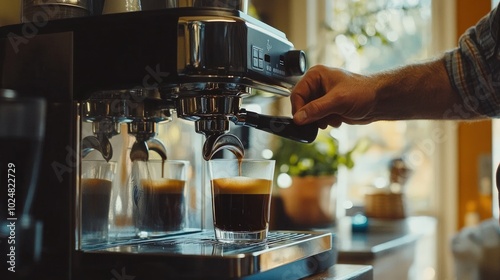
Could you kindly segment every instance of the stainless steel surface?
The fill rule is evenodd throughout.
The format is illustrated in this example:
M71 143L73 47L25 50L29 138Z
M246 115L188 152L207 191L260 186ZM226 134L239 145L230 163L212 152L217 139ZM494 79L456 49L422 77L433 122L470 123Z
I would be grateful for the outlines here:
M248 0L165 0L166 4L166 8L192 7L220 8L223 8L239 10L247 14L248 6Z
M163 50L163 59L154 56L154 62L168 58L166 65L160 64L145 67L142 76L130 77L130 73L137 73L137 67L133 68L129 64L135 61L151 61L150 57L138 57L131 60L129 52L120 53L124 46L132 42L119 42L125 37L131 37L131 31L122 37L116 35L123 30L109 30L102 33L109 44L109 54L100 47L94 50L88 45L74 47L79 50L75 58L81 68L94 72L82 83L77 77L74 81L75 91L93 91L89 99L83 98L83 120L92 122L110 118L115 123L128 122L162 122L171 120L171 110L176 110L181 118L198 121L198 132L207 135L217 134L229 130L229 119L237 114L241 106L241 99L252 94L254 90L262 90L281 95L288 95L295 80L292 75L288 75L284 59L293 46L283 33L252 18L240 13L222 13L216 10L182 10L177 13L168 14L176 21L168 21L176 39L168 40L168 45L162 45L155 42L148 43L144 40L140 43L145 46L158 46L154 48L141 50L141 54L156 53ZM118 61L124 66L106 69L110 64L101 64L98 70L92 65L86 65L88 57L100 57L104 60ZM94 91L111 87L117 89L130 87L130 90ZM115 14L116 19L121 19L125 14ZM75 36L85 28L78 27ZM167 72L162 69L173 69L177 70ZM108 40L107 36L112 36L115 40ZM137 66L144 68L144 64L138 63ZM175 55L176 59L170 59L170 55ZM137 85L132 86L137 77ZM69 28L62 24L61 29ZM92 36L87 40L95 40ZM76 96L83 94L75 92Z
M90 8L91 1L89 0L23 0L23 6L27 6L46 5L64 5L76 7L89 10Z
M229 130L229 118L233 117L239 112L242 102L241 98L250 95L250 86L257 85L253 82L234 77L233 71L240 72L247 68L248 50L235 43L246 36L246 28L240 29L236 23L242 23L241 19L235 18L209 17L204 16L200 17L185 17L179 19L178 45L185 47L178 47L177 65L181 80L186 80L177 86L170 86L162 88L163 107L177 109L177 115L182 118L196 121L196 132L203 134L212 139L205 146L205 159L216 151L213 144L224 138L218 136ZM154 118L144 115L140 101L130 100L135 106L133 113L130 108L121 110L125 104L129 106L130 102L121 102L115 111L111 112L105 108L92 113L88 113L86 119L92 119L94 114L106 111L103 115L113 114L122 121L131 119L144 118L155 121L162 121L161 116ZM225 145L218 145L218 147L228 147L232 151L238 154L242 154L243 146L233 141L224 141ZM134 157L147 158L146 148L144 144L138 143L133 150ZM157 99L157 96L143 95L144 100ZM219 40L213 41L221 36L226 38L222 46ZM223 52L214 50L222 47L228 50ZM162 112L162 110L149 110L148 112ZM133 128L130 128L131 134L136 135ZM217 34L226 29L225 34ZM100 98L109 98L109 96L101 96ZM275 85L270 88L280 88ZM135 126L134 122L129 126ZM275 37L282 35L278 33ZM118 98L124 100L123 96ZM259 84L263 85L268 82ZM118 96L114 96L116 100Z
M129 133L135 136L138 142L139 141L146 141L153 137L157 135L157 124L156 122L147 120L147 121L142 120L138 120L132 122L128 124L128 129Z
M69 18L89 16L93 9L91 0L23 0L22 5L22 13L21 18L23 22L31 22L31 21L43 24L48 20Z
M86 71L84 75L76 77L73 84L75 97L86 96L90 92L107 89L120 90L118 89L156 88L169 92L173 88L177 88L181 91L201 91L216 88L229 92L250 92L249 87L282 95L289 95L291 88L298 78L287 73L287 65L283 62L287 52L293 50L293 45L287 39L284 33L249 16L235 11L222 11L211 9L168 9L146 13L124 13L82 18L77 21L48 21L36 38L29 38L30 44L41 37L67 31L82 39L73 46L78 50L74 57L80 68ZM107 46L98 45L89 45L84 42L99 40ZM22 36L22 28L13 28L11 34ZM21 43L12 46L16 52L25 45ZM95 62L100 60L114 62L108 64L102 63L95 67ZM137 29L123 29L126 23ZM131 51L136 55L134 59L130 59ZM110 21L117 23L112 25L106 24Z
M138 160L147 161L149 158L149 150L155 151L164 161L167 157L167 150L164 144L161 140L155 138L157 135L157 123L151 120L144 121L138 120L127 124L128 128L130 134L135 136L136 140L131 149L130 154L130 159L133 161Z
M99 137L93 136L87 136L82 139L82 158L85 158L90 152L95 151L99 151L102 156L104 160L108 161L112 158L113 154L113 151L111 143L110 143L108 138L102 135L97 136Z
M205 197L202 164L197 164L191 175L198 176L196 183L187 193L193 194L189 202L194 205L190 217L196 216L185 233L160 240L140 241L124 232L125 243L115 244L103 251L84 247L80 243L82 190L79 173L82 157L95 157L89 152L98 149L105 160L122 159L120 179L113 187L113 195L128 188L127 167L131 160L149 160L149 151L155 151L164 159L168 152L158 136L157 124L175 121L179 123L166 125L161 138L168 136L170 127L177 129L182 120L172 120L174 111L181 118L196 123L189 126L207 137L203 154L207 160L219 149L227 149L241 156L245 153L242 143L236 136L229 134L229 121L238 117L243 99L259 90L287 97L298 77L287 69L286 56L294 48L283 33L235 9L198 8L190 7L145 12L112 14L95 17L54 20L59 14L52 14L35 36L23 37L24 24L0 28L0 87L47 98L51 114L47 123L50 136L44 148L44 163L39 182L45 188L59 186L59 192L44 192L37 198L37 211L44 223L43 261L39 268L45 275L66 279L95 270L97 276L108 275L122 264L148 272L150 263L154 263L151 273L162 271L174 264L177 273L188 274L193 271L188 260L194 261L199 269L216 273L225 272L234 275L249 275L303 261L332 250L331 234L281 232L264 244L240 247L223 246L212 241L211 233L191 234L187 231L203 231L208 215L203 214ZM124 208L133 208L133 190L127 189L128 196L120 196ZM202 162L200 148L193 157L188 147L177 155ZM113 217L114 222L133 228L128 220L129 216ZM190 136L184 131L177 131L179 147ZM119 127L125 123L128 127L118 138ZM12 33L21 37L14 43L10 40ZM50 270L56 265L65 268L55 272ZM203 6L208 2L190 1L193 6L197 3ZM59 202L44 208L48 200ZM48 10L40 5L45 13L57 10ZM304 272L317 271L317 266Z
M127 123L129 134L136 136L136 142L131 149L130 158L133 160L148 160L149 156L149 150L152 150L159 154L161 158L166 159L167 153L165 146L160 140L154 139L157 134L157 124L172 121L170 109L166 105L160 104L161 100L158 90L135 89L133 90L123 90L96 92L91 97L91 98L83 103L83 121L92 122L94 135L100 136L92 138L86 137L83 142L83 158L92 150L99 150L105 159L111 158L112 154L104 154L103 151L112 150L111 146L107 147L110 138L119 134L120 123Z
M142 9L141 4L141 0L105 0L104 3L103 7L102 14L120 13L127 12L132 12L141 11Z
M156 152L163 160L167 160L167 150L163 142L155 138L151 138L146 141L136 140L132 146L130 153L130 161L149 161L149 151L151 150Z
M211 159L214 154L222 149L226 149L232 152L238 157L243 158L244 154L244 148L242 142L235 136L231 134L226 134L230 128L229 119L238 114L242 103L240 92L233 93L224 91L222 92L217 89L212 90L205 90L203 95L198 94L191 96L186 93L184 97L181 91L177 111L177 115L182 118L195 121L195 131L206 136L206 140L203 147L203 156L205 160Z
M167 158L167 150L164 143L160 140L156 138L151 138L145 143L147 143L148 149L155 152L160 156L162 160L166 160Z
M237 158L244 158L245 150L243 145L240 139L232 134L229 133L225 134L215 134L207 135L203 148L203 158L208 161L213 157L215 153L224 149L231 151Z
M215 115L212 117L205 117L196 121L195 122L195 132L203 134L207 136L207 137L211 135L218 135L223 134L229 131L230 127L229 122L224 115L218 117Z
M114 136L119 134L121 129L119 123L113 121L107 118L103 119L100 119L102 120L92 122L92 131L95 135L99 135L102 134L110 138Z
M239 94L248 92L247 87L259 88L276 94L289 95L291 89L279 83L277 79L286 77L285 71L278 70L274 65L267 68L255 66L249 67L253 63L252 48L253 44L259 45L259 50L269 49L267 53L272 54L284 46L292 49L293 45L287 41L286 36L280 31L268 26L263 28L240 17L206 16L185 16L178 19L178 54L177 59L178 71L185 82L179 85L182 92L217 88L222 90L226 93ZM271 78L263 80L254 79L249 75L238 75L249 68ZM254 30L260 33L254 42L248 42ZM247 46L240 45L247 40ZM263 63L264 51L261 57Z
M215 115L219 115L227 117L237 115L242 103L242 99L237 93L233 94L229 92L204 91L198 93L194 96L184 96L179 98L179 105L177 111L179 117L190 120L197 120L206 117L211 117Z
M147 145L145 141L135 141L133 145L132 146L130 153L130 159L132 162L137 161L148 161L149 157L149 150Z
M241 97L230 93L226 93L215 90L206 90L205 95L183 96L179 98L177 115L182 118L195 121L195 131L206 136L206 140L203 147L203 156L205 160L209 160L216 152L222 149L228 149L243 158L244 150L242 143L236 136L232 135L223 136L230 130L229 117L237 114L241 104Z
M151 89L133 89L131 90L123 90L101 91L93 93L88 100L83 101L83 116L85 121L92 121L99 120L103 118L108 118L118 122L131 122L135 120L150 120L156 123L163 122L167 122L171 120L171 114L169 109L166 104L162 104L160 94L157 90Z
M320 254L332 250L333 246L332 234L328 233L280 231L271 231L266 242L249 244L230 244L217 242L212 231L204 231L204 232L165 238L165 239L127 245L121 245L103 249L98 249L86 251L87 255L110 253L110 258L126 254L140 255L144 258L151 256L156 256L166 264L175 266L176 265L196 264L201 261L212 262L212 267L199 268L206 270L206 277L215 277L222 279L233 277L243 277L271 270L280 266ZM228 265L230 269L225 270L219 269Z

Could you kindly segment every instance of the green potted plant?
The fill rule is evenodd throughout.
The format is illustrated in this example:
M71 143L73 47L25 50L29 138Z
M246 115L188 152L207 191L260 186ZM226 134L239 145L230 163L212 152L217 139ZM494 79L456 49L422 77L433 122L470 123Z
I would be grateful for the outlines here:
M345 153L340 153L338 142L335 138L331 136L328 130L321 130L314 142L310 144L306 144L286 139L279 139L274 150L273 157L276 162L277 177L276 181L278 188L278 192L283 202L284 211L295 225L306 227L317 227L330 225L335 221L337 190L335 186L339 167L344 166L349 169L354 167L353 154L366 148L367 141L360 141L350 150Z

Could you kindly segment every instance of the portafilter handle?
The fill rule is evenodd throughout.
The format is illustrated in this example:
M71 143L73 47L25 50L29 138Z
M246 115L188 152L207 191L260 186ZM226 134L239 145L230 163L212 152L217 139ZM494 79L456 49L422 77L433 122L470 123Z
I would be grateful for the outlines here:
M313 123L305 125L298 125L294 123L292 118L280 116L276 116L264 115L242 109L241 109L238 115L232 118L232 121L236 124L255 128L261 130L286 138L303 143L311 143L315 140L318 133L318 127L316 123Z

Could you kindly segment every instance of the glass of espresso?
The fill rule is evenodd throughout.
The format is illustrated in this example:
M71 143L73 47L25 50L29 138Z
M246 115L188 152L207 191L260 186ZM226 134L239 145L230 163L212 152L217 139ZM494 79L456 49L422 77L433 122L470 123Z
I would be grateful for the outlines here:
M267 239L269 225L271 193L275 162L273 160L231 159L215 159L209 161L209 174L211 182L213 220L216 240L227 243L245 243L262 242Z
M82 160L81 193L81 206L82 204L81 221L82 245L95 245L107 242L108 238L108 217L110 202L112 183L116 169L116 162L107 162L103 160Z
M162 236L178 232L183 230L185 226L186 216L186 192L187 170L189 165L189 161L173 160L167 160L165 161L135 161L132 165L132 180L134 196L134 218L137 236L141 238L149 238Z

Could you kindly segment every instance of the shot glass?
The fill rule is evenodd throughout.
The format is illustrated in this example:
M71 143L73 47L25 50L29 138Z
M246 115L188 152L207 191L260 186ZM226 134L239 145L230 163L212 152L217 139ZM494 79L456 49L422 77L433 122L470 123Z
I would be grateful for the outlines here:
M171 160L165 161L139 161L133 162L132 169L132 178L134 197L134 218L137 236L141 238L159 237L184 230L186 218L186 192L187 170L189 165L189 161Z
M229 243L245 243L262 242L267 239L269 226L271 194L275 162L272 160L260 160L244 159L240 161L236 159L215 159L209 161L209 175L211 183L213 220L214 224L215 236L218 241Z
M107 162L103 160L82 160L81 190L81 218L82 245L94 245L107 242L108 238L108 232L109 220L108 215L110 207L110 202L112 183L116 169L116 162Z

